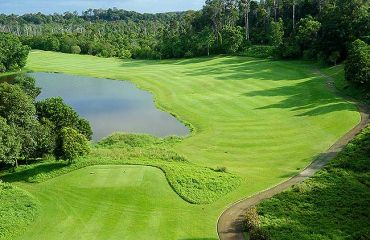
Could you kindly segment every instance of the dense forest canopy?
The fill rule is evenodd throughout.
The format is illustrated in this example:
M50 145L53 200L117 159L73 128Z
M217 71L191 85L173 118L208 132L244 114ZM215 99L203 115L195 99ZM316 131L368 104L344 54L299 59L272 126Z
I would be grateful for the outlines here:
M22 42L34 48L72 53L78 53L96 55L105 57L138 58L164 58L200 56L209 54L232 53L243 51L251 45L272 45L276 47L274 55L283 58L290 58L303 57L314 59L319 58L325 61L335 63L346 58L350 44L357 39L369 43L370 30L369 3L365 0L263 0L259 1L243 0L207 0L202 10L172 13L144 14L117 9L88 9L81 14L68 12L61 14L45 15L40 13L20 15L0 15L0 31L12 33L21 37Z

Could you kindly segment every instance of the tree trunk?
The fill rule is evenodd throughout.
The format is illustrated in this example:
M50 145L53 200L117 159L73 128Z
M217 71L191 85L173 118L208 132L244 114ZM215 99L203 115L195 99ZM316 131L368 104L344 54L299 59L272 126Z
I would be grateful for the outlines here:
M296 3L295 5L295 0L293 0L293 31L295 28L295 9Z
M273 5L274 3L274 21L277 22L277 4L276 0L274 0Z

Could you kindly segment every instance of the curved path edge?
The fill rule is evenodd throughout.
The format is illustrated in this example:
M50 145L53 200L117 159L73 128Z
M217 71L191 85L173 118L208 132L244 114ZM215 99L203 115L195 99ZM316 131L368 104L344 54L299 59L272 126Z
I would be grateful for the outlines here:
M369 110L368 106L340 93L335 87L333 78L323 73L317 68L314 72L324 79L326 79L326 84L329 90L344 98L346 100L355 104L356 105L361 116L361 122L338 140L325 152L317 156L313 162L309 165L299 174L273 187L258 193L257 194L242 200L235 203L224 211L219 218L217 224L217 231L220 240L244 240L243 229L244 231L243 225L245 213L247 209L258 204L259 203L264 200L270 198L279 193L280 193L296 184L300 183L314 175L318 171L321 169L331 160L353 139L370 123L369 118Z

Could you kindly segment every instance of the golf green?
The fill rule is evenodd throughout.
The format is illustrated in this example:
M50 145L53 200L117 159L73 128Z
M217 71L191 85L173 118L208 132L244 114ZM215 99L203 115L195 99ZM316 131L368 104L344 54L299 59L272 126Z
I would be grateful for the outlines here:
M77 171L41 184L21 184L42 202L42 211L38 221L26 234L41 240L42 228L50 228L48 239L70 238L91 239L216 239L216 221L222 211L233 202L279 183L296 174L312 161L314 157L327 149L338 139L359 122L360 116L354 106L328 91L325 80L314 74L313 67L309 63L297 61L277 61L228 56L179 60L150 61L107 59L90 56L72 55L50 52L32 51L26 69L41 72L55 72L132 81L139 87L153 93L157 106L175 115L194 129L192 135L175 146L175 150L194 164L210 167L226 167L228 171L239 175L242 180L240 187L213 203L206 205L189 205L174 194L160 171L142 167L129 167L89 168ZM112 171L111 176L103 176L104 171ZM152 180L146 184L142 176ZM89 175L92 170L98 173ZM126 175L121 173L127 168Z

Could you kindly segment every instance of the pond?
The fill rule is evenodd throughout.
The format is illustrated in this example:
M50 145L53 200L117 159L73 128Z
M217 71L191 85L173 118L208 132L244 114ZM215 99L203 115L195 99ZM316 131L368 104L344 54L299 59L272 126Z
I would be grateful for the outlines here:
M63 98L65 102L71 106L83 117L89 120L94 131L93 140L97 141L115 132L142 133L149 134L161 137L172 135L184 136L189 134L189 129L182 123L170 114L157 109L153 101L153 96L149 92L138 89L134 84L127 81L121 81L88 77L75 76L57 73L30 73L29 75L35 78L38 86L42 88L42 93L37 100L59 96Z

